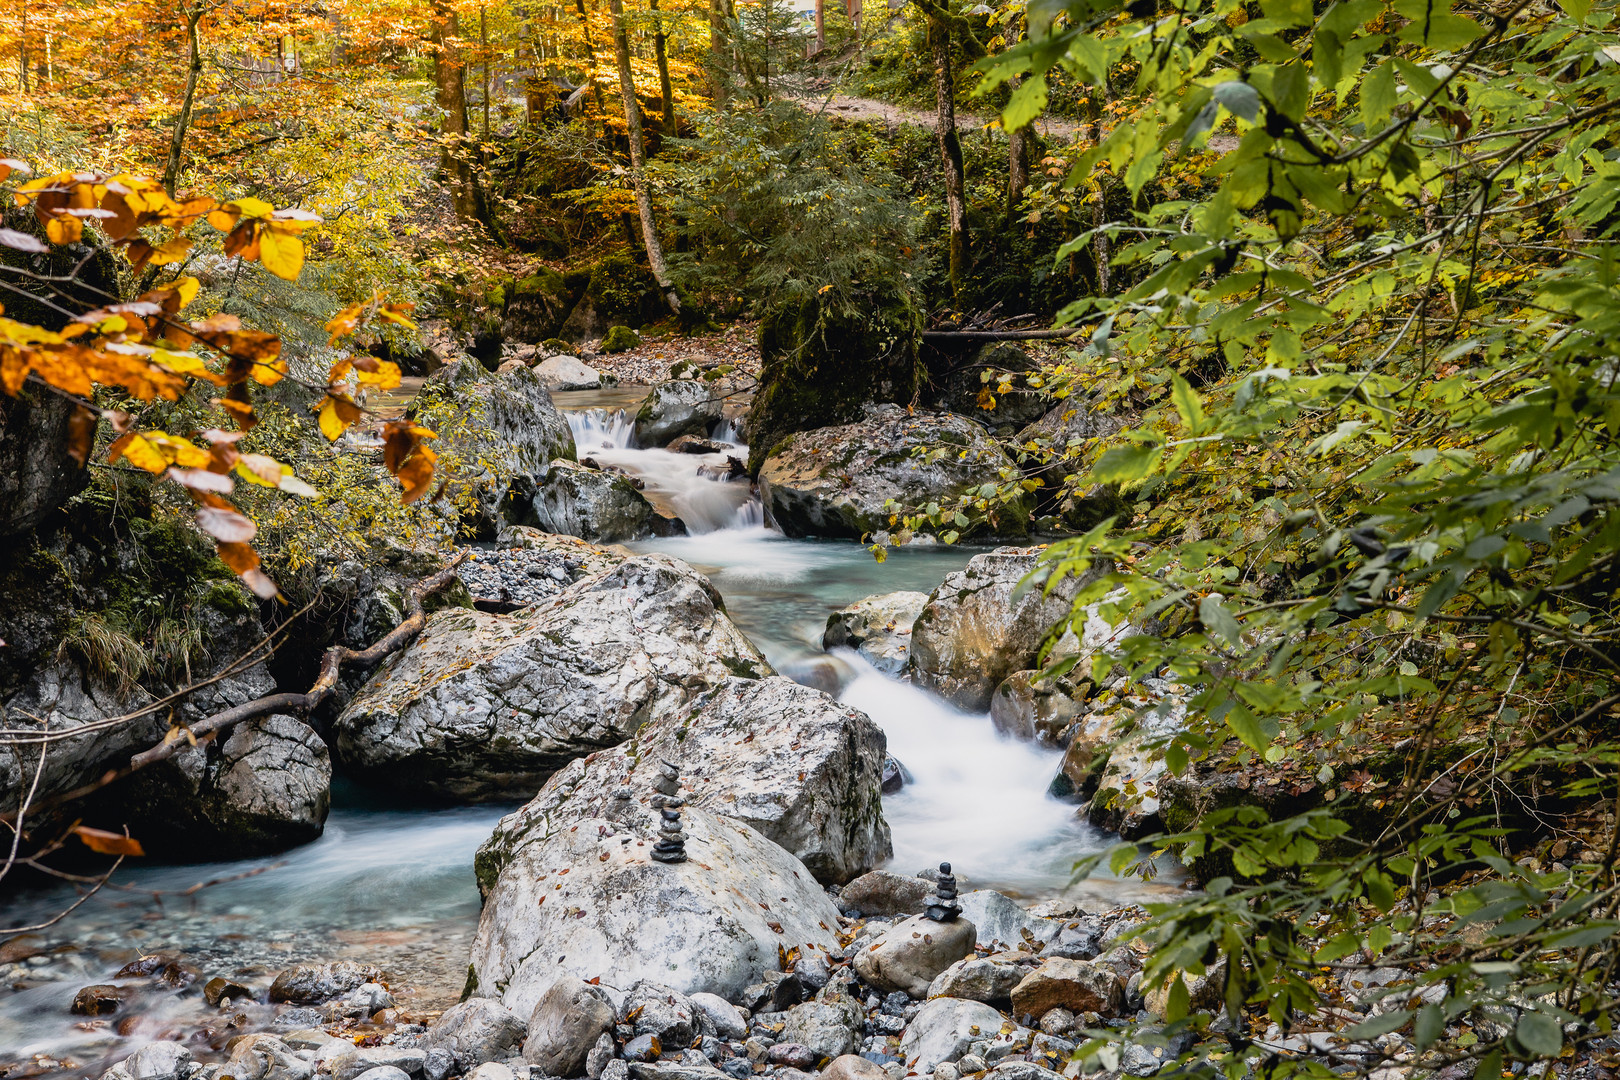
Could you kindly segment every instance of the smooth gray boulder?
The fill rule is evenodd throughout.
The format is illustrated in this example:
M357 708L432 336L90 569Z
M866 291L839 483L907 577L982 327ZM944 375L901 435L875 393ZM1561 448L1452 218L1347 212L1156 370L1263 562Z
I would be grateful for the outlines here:
M991 722L998 732L1021 741L1032 741L1061 749L1066 746L1064 735L1083 712L1086 691L1091 685L1089 681L1077 682L1070 677L1042 678L1037 670L1013 672L996 688L990 706Z
M636 441L644 447L663 447L681 435L706 436L722 418L723 403L708 383L700 380L670 380L654 386L636 414L634 432Z
M1030 948L1032 944L1046 944L1057 939L1065 924L1063 920L1033 916L1015 901L997 891L983 889L962 893L958 898L963 917L973 922L977 930L978 942L998 949L1017 951Z
M880 786L886 741L882 731L866 715L779 675L760 678L731 678L641 727L623 744L597 753L579 766L579 790L612 791L628 785L639 807L650 796L659 760L676 763L689 804L745 822L804 863L815 878L827 884L847 881L891 855L890 829L882 814ZM531 802L507 818L480 851L477 874L486 887L508 853L545 825L574 795L548 785Z
M852 648L876 669L887 674L897 674L904 670L909 659L912 627L928 601L928 594L912 591L900 591L865 598L843 608L829 616L822 640L824 649Z
M920 914L926 906L927 899L933 892L933 883L921 877L908 877L881 870L874 870L851 881L843 888L839 896L840 906L847 911L859 911L864 917Z
M690 995L691 1002L698 1011L700 1020L706 1032L728 1041L741 1040L747 1037L748 1026L740 1011L733 1004L713 994L700 992Z
M531 806L503 820L475 863L485 900L472 956L473 992L500 996L505 1006L521 1014L531 1010L559 973L620 982L652 980L684 994L707 992L729 1000L779 966L780 950L837 951L838 912L803 863L744 823L694 805L683 808L686 862L664 863L649 858L657 836L656 814L646 804L650 768L637 777L633 797L617 798L621 785L586 784L586 762L576 762L552 778Z
M928 991L928 998L945 997L979 1001L991 1004L1009 1003L1013 991L1028 971L1002 954L983 958L969 957L954 963L931 982Z
M596 1043L614 1027L615 1010L578 977L564 974L548 987L532 1009L523 1046L523 1057L547 1076L574 1077L584 1075L587 1060Z
M306 1005L321 1004L343 996L379 979L382 973L375 967L345 960L327 963L298 965L280 973L272 983L268 994L270 1002Z
M544 386L551 392L588 390L599 389L602 385L602 373L573 356L561 354L547 357L534 367L534 372Z
M913 998L926 998L932 981L954 963L973 953L976 937L974 924L963 917L943 924L916 915L890 927L872 945L860 948L854 956L853 966L863 980L884 992L903 991Z
M1061 621L1066 624L1071 615L1071 600L1083 583L1110 570L1099 563L1082 580L1066 579L1048 595L1038 581L1020 588L1020 584L1036 567L1042 548L1003 548L973 557L964 569L950 574L933 593L914 625L911 646L911 669L914 680L968 711L983 712L989 708L995 688L1014 672L1036 668L1041 644Z
M133 1080L177 1080L185 1074L192 1061L191 1051L181 1043L170 1041L149 1043L121 1062L122 1070Z
M912 413L894 404L871 409L866 418L856 423L795 433L773 449L757 476L767 518L789 536L862 537L889 530L892 516L930 504L953 505L958 497L983 486L1017 479L1016 468L997 442L972 420L949 413ZM1023 494L1004 507L993 512L987 528L973 530L1003 537L1027 535L1033 503Z
M240 1037L231 1043L231 1055L223 1071L237 1080L308 1080L314 1070L313 1061L302 1057L282 1039L270 1034L255 1034Z
M426 1051L416 1048L385 1045L358 1047L328 1060L326 1068L333 1080L355 1080L359 1077L387 1071L389 1075L397 1073L412 1077L421 1077L425 1069ZM384 1080L384 1076L377 1076L372 1080Z
M584 466L571 461L557 460L550 463L538 478L534 492L529 498L530 514L520 516L520 523L532 523L549 532L573 536L592 542L604 543L638 539L650 535L655 512L652 505L627 476Z
M841 994L830 994L824 997L793 1006L787 1011L783 1029L778 1038L780 1042L795 1043L807 1047L818 1059L835 1058L857 1051L865 1015L858 1003Z
M899 1054L909 1071L921 1074L931 1072L936 1064L960 1060L974 1041L989 1041L999 1032L1004 1022L1002 1015L989 1005L980 1002L949 998L936 998L925 1003L908 1025L899 1047Z
M449 1053L460 1071L467 1071L484 1062L505 1059L522 1043L529 1026L524 1019L490 998L475 997L451 1006L428 1029L421 1041L422 1049L429 1052L441 1049Z
M431 615L420 637L384 664L332 725L336 758L352 775L378 786L464 801L531 796L550 774L574 758L623 741L639 728L673 713L735 674L770 674L766 660L725 615L720 597L707 580L682 562L660 555L645 555L584 578L550 600L507 616L451 608Z

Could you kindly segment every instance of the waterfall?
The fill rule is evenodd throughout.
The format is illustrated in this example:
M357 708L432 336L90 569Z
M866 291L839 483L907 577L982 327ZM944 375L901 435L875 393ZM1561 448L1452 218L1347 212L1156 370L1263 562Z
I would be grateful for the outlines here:
M564 412L576 445L577 455L582 458L599 449L630 449L635 447L633 416L622 409L609 411L604 407Z

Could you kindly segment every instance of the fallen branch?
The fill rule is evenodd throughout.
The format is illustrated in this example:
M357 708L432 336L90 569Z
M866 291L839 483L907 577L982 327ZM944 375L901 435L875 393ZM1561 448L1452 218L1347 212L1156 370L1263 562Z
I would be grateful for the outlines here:
M0 815L0 822L16 821L20 814L73 802L153 764L167 759L184 747L227 730L244 721L282 713L310 713L326 701L335 690L339 672L346 663L370 667L411 642L425 625L424 598L447 586L469 553L464 550L441 570L413 587L406 600L407 617L385 636L363 651L333 645L323 656L316 681L307 693L279 693L257 698L209 716L188 729L172 729L159 744L133 755L126 765L106 771L94 781Z
M1090 326L1059 329L996 330L946 330L924 331L921 336L924 342L1000 341L1064 339L1090 331Z

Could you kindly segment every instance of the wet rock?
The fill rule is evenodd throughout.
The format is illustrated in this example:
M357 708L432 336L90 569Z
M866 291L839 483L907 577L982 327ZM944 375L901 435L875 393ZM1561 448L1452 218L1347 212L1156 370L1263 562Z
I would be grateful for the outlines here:
M882 793L886 795L895 794L902 790L912 779L910 773L898 759L889 754L885 760L882 773L881 786Z
M562 975L541 994L530 1015L523 1047L523 1057L547 1076L574 1077L585 1072L589 1056L602 1037L612 1030L615 1017L613 1008L582 980L572 975Z
M1000 1030L1004 1018L995 1009L983 1003L949 998L936 998L925 1003L908 1026L899 1048L900 1055L909 1070L925 1074L942 1062L956 1062L964 1056L974 1042L991 1039ZM971 1069L964 1063L963 1072L980 1071Z
M874 870L844 885L839 897L840 906L848 910L858 910L863 916L882 916L921 913L932 890L932 883L919 877L908 877L881 870Z
M420 1049L383 1045L358 1048L330 1059L328 1067L333 1080L354 1080L380 1070L389 1070L413 1077L419 1077L424 1072L426 1052ZM373 1080L384 1080L378 1077Z
M178 1042L163 1041L151 1043L138 1050L115 1068L133 1080L181 1080L192 1062L192 1055L189 1049Z
M253 989L222 977L216 977L209 980L204 986L203 992L205 1001L211 1006L218 1006L222 1000L228 999L234 1002L252 1001L258 996Z
M110 984L97 984L80 989L74 997L70 1008L71 1014L85 1016L100 1016L114 1014L130 996L130 989Z
M1025 380L1026 373L1036 370L1038 365L1025 350L1010 342L986 342L978 348L948 356L937 351L929 354L931 403L974 418L1000 433L1011 435L1021 427L1041 417L1051 406L1052 399L1041 390L1029 388ZM1000 388L1007 383L1006 393Z
M1068 578L1048 596L1038 584L1019 590L1020 582L1035 569L1041 548L1004 548L974 557L963 570L948 575L932 595L913 627L911 669L915 680L964 709L977 712L989 709L995 688L1012 673L1034 668L1041 644L1054 624L1070 616L1070 600L1082 583ZM1101 563L1086 575L1087 580L1109 570Z
M674 452L698 455L705 454L729 454L735 449L734 445L694 435L682 435L669 443L666 449Z
M638 805L651 796L655 770L648 764L668 760L678 765L687 803L745 822L804 862L819 881L842 882L887 857L891 849L889 828L881 813L880 774L885 738L866 715L779 676L728 679L681 710L649 721L622 745L593 755L565 790L548 786L532 802L502 822L480 856L478 873L482 881L497 869L504 852L553 815L561 801L587 793L600 812L613 812L606 795L628 784Z
M663 447L682 435L707 436L709 432L722 418L722 403L708 383L701 380L671 380L654 385L638 411L635 421L635 437L640 446Z
M70 421L78 408L63 396L32 387L17 396L0 395L0 536L15 536L35 528L85 485L88 475L86 466L74 461L68 450Z
M272 984L269 993L269 1000L274 1003L282 1002L305 1005L320 1004L342 996L380 978L380 973L377 968L351 961L338 961L330 963L298 965L279 974Z
M766 1057L767 1062L773 1065L783 1066L790 1069L809 1070L814 1068L818 1059L813 1050L802 1044L790 1042L782 1042L772 1046L769 1050Z
M549 775L575 757L622 741L643 725L664 718L734 674L768 675L768 663L724 614L722 601L707 580L684 564L662 555L637 556L579 581L547 604L506 617L459 609L433 613L419 638L383 665L333 724L336 757L351 773L372 784L443 798L470 800L530 796Z
M970 957L956 962L934 978L928 989L928 998L951 997L1000 1005L1011 1001L1012 990L1024 978L1025 970L1009 960L996 957L984 958Z
M822 639L824 649L852 648L878 670L887 674L897 674L904 670L909 659L912 627L928 600L927 594L913 591L901 591L864 598L830 615Z
M584 363L576 357L567 355L552 355L535 366L535 374L549 392L590 390L599 389L602 384L602 376L599 370Z
M1063 1074L1030 1061L1003 1061L995 1066L986 1076L995 1080L1061 1080Z
M834 1059L821 1074L822 1080L888 1080L888 1075L881 1066L857 1054L845 1054ZM944 1080L938 1077L936 1073L936 1080Z
M977 938L973 922L960 918L950 922L938 923L918 915L897 924L884 933L874 944L861 948L854 956L854 968L865 982L883 991L903 991L915 998L926 997L931 982L952 964L972 953Z
M698 1033L697 1009L690 999L683 994L659 983L643 980L635 984L626 995L621 1014L626 1017L632 1016L636 1035L653 1034L666 1046L676 1049L688 1046Z
M1124 985L1117 973L1100 964L1084 961L1055 958L1046 961L1023 979L1011 992L1014 1015L1044 1016L1051 1009L1064 1008L1076 1013L1095 1012L1105 1016L1118 1016L1124 1005Z
M788 1010L781 1037L786 1043L802 1045L813 1054L810 1066L795 1066L800 1068L812 1067L823 1058L835 1058L851 1053L858 1048L863 1020L862 1010L854 1001L842 995L830 995L826 998L799 1003Z
M892 502L904 506L954 502L958 495L989 482L999 482L1014 471L1003 449L975 423L955 414L914 414L893 405L875 408L860 422L794 434L772 449L759 473L759 487L767 518L789 536L860 537L888 529ZM1020 499L993 516L988 531L996 535L1021 536L1028 532L1031 503ZM947 451L936 459L913 452L936 447Z
M267 1034L254 1034L235 1039L229 1044L230 1056L223 1073L237 1080L308 1080L313 1072L313 1061L299 1055L296 1050L281 1038Z
M1186 727L1188 688L1160 679L1143 680L1132 693L1099 704L1083 721L1065 755L1064 769L1078 768L1081 755L1091 755L1085 767L1092 780L1087 816L1095 824L1118 832L1126 839L1138 838L1163 829L1162 804L1171 791L1179 791L1184 799L1195 800L1202 796L1201 783L1209 777L1190 770L1185 778L1171 777L1161 757L1148 745ZM1106 761L1098 760L1106 752Z
M570 461L552 461L537 479L527 514L509 509L508 514L519 524L534 525L553 533L571 535L592 542L605 543L639 539L652 534L654 508L629 477L584 466Z
M634 1062L645 1062L656 1061L662 1053L663 1048L661 1042L655 1035L646 1034L637 1036L626 1042L622 1050L622 1055L626 1060Z
M997 687L990 705L990 717L997 731L1012 738L1063 748L1063 734L1081 713L1089 682L1077 683L1067 678L1041 679L1037 670L1013 672Z
M1021 906L1003 894L987 888L962 894L959 898L964 917L974 923L980 943L990 945L998 949L1016 951L1056 940L1065 926L1060 920L1040 918L1031 915Z
M428 1029L420 1042L425 1051L443 1050L450 1055L458 1069L464 1072L481 1063L505 1058L522 1043L529 1026L521 1017L489 998L473 997L446 1010Z
M528 1011L560 972L619 981L657 980L682 993L707 992L731 999L779 965L779 949L836 951L837 912L804 864L745 824L691 804L682 811L688 861L669 865L649 858L658 831L654 813L635 798L615 798L621 785L584 784L587 766L582 761L557 774L530 806L505 819L478 855L477 868L485 902L472 957L475 985L499 993L509 1009Z
M747 1038L747 1022L735 1006L714 994L700 993L691 994L690 999L705 1029L724 1040L735 1041Z

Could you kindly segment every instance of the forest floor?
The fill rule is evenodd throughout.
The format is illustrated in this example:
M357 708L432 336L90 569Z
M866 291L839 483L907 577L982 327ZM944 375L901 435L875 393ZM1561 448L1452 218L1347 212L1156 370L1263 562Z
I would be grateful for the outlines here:
M876 99L835 93L830 96L823 93L794 99L810 111L822 111L847 120L873 122L881 121L891 131L901 123L930 128L935 127L936 117L932 111L911 108ZM1073 139L1080 135L1090 124L1081 121L1044 116L1032 124L1044 138ZM982 114L957 110L956 119L959 128L986 127L999 122L999 117L992 113Z

